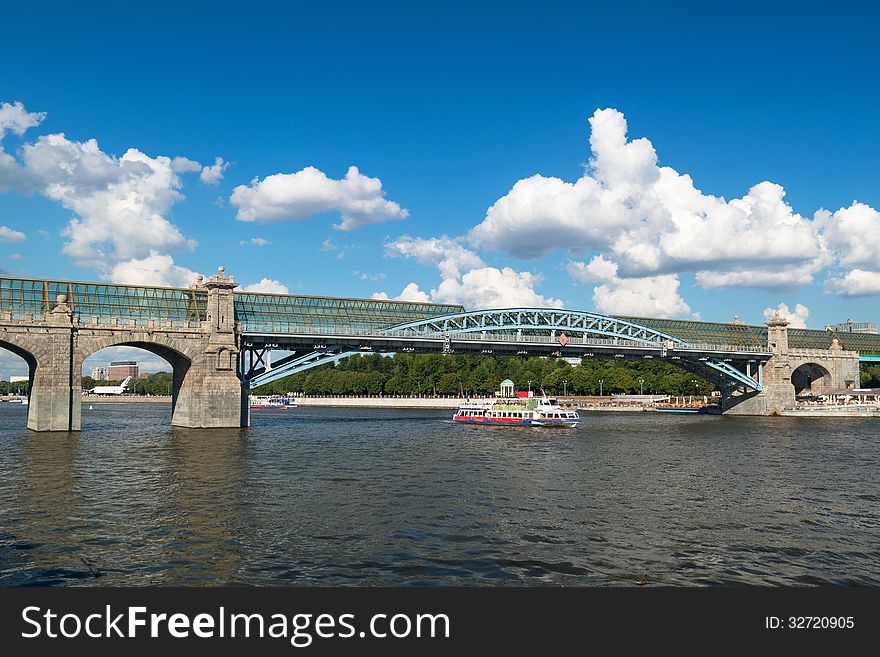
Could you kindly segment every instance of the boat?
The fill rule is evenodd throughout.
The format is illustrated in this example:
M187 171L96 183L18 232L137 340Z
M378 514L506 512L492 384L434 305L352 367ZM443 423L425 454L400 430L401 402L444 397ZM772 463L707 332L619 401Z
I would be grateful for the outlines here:
M292 409L297 407L293 400L287 397L254 397L250 398L249 405L250 409L260 409L283 410Z
M576 411L560 407L557 400L545 396L539 399L531 398L520 401L512 399L494 400L486 402L467 402L460 405L452 419L455 423L470 424L511 426L576 427L580 422L580 416Z
M654 408L657 412L674 413L705 414L720 414L721 412L719 406L689 406L667 405L658 405Z

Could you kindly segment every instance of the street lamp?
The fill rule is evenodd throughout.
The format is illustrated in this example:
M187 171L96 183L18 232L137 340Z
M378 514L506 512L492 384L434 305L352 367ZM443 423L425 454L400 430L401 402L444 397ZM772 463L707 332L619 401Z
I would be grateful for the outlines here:
M643 379L639 379L640 387L640 396L643 395L643 387L644 381Z
M603 379L599 379L600 389L600 397L603 396L603 385L604 381Z
M564 396L567 396L567 380L565 380L563 381L564 389Z
M528 396L531 397L531 390L530 385L531 387L531 382L529 379L528 384Z

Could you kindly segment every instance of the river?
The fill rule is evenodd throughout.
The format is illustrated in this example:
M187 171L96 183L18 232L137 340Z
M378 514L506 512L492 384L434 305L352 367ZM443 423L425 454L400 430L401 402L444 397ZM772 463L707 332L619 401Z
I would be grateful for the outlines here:
M880 422L869 419L738 418L637 413L587 414L578 430L458 426L448 421L451 411L305 408L254 412L250 430L192 430L171 428L167 405L111 404L84 408L81 434L37 434L24 429L26 408L0 403L0 585L288 584L293 585L733 585L880 584Z

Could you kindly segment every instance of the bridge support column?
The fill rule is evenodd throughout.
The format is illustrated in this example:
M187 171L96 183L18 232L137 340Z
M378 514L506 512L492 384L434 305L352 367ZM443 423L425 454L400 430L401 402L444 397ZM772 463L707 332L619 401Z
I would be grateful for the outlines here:
M79 431L81 427L81 361L76 348L76 338L71 315L65 295L59 295L56 306L47 316L47 327L34 336L36 365L31 367L31 375L27 427L35 431Z
M249 409L246 392L236 372L239 349L236 341L233 290L237 285L231 276L226 276L222 266L215 275L210 277L204 285L208 292L208 300L206 318L203 324L206 335L204 351L186 367L175 368L172 425L196 428L224 428L249 426Z
M207 354L204 359L191 364L188 370L179 377L175 376L173 398L172 425L193 428L228 428L249 426L249 410L245 393L234 369L229 370L217 368L216 355Z

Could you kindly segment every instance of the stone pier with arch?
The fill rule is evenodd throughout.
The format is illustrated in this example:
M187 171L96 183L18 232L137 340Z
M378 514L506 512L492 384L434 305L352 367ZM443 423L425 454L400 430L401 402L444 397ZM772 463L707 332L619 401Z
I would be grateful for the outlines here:
M789 348L788 321L777 316L768 320L768 347L773 356L761 366L760 377L764 390L760 392L742 395L725 395L723 403L725 414L738 415L776 415L794 407L797 395L808 394L816 396L837 390L859 386L859 352L843 350L838 339L832 339L829 349Z
M30 390L27 427L36 431L78 431L81 427L81 373L84 360L101 349L116 346L131 346L149 351L167 360L173 369L172 404L172 425L184 427L200 428L249 426L247 398L237 374L238 353L233 294L235 282L221 269L206 281L199 280L194 287L207 292L208 303L205 318L197 327L163 326L125 326L113 319L110 324L76 322L66 295L57 295L53 309L44 316L4 323L0 327L0 346L22 357L29 367Z

